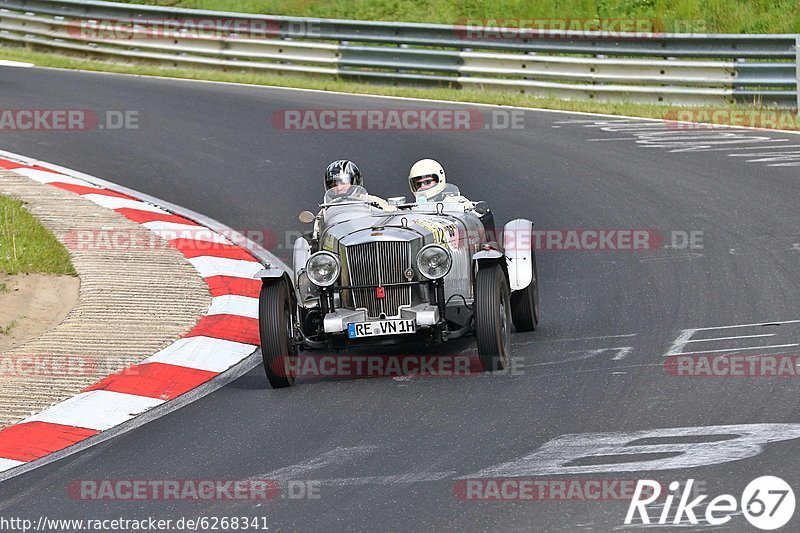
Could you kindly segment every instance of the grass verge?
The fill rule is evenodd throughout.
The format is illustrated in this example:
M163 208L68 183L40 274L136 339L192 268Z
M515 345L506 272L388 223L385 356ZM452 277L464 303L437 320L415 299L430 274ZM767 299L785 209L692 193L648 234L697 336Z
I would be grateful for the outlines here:
M59 275L77 275L66 249L53 235L26 210L22 202L5 196L0 195L0 273L9 275L37 273ZM8 287L3 283L0 292L8 291Z
M17 321L15 320L5 326L0 327L0 335L6 336L10 335L13 328L17 325Z
M362 94L430 99L481 104L488 104L642 117L662 119L673 119L677 110L688 109L664 105L653 105L548 99L514 93L443 88L399 87L346 81L330 78L318 78L296 75L283 75L241 71L236 72L197 68L171 68L154 65L103 61L34 51L16 47L0 47L0 59L12 60L33 63L38 66L150 76L161 76L185 79L229 82L255 85L299 88ZM800 118L788 111L781 111L779 120L773 121L758 114L773 112L757 106L731 105L713 108L725 112L712 114L699 112L688 117L680 116L682 120L723 124L747 125L768 128L800 130Z
M800 33L800 4L795 0L519 0L418 0L410 1L380 0L114 0L135 4L145 4L249 13L313 17L454 24L470 19L506 21L506 25L513 26L523 23L515 21L577 21L589 19L628 20L632 19L657 21L667 31L678 32L690 30L725 33Z

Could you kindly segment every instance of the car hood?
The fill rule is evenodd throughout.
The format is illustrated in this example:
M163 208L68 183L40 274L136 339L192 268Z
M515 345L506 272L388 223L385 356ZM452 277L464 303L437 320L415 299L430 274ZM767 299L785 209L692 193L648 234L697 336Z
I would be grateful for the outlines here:
M348 246L373 241L420 241L424 243L435 242L443 243L456 242L466 228L457 217L445 214L442 215L409 211L403 211L388 213L373 210L369 213L351 212L330 217L326 221L323 230L322 241L337 242L344 246Z

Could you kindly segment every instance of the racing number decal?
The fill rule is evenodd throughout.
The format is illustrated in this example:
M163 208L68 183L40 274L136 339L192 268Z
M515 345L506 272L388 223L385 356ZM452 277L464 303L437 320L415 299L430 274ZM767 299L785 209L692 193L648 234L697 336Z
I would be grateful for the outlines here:
M327 251L336 252L335 238L331 235L326 235L323 242L322 249Z
M446 246L452 250L457 249L458 239L458 232L455 224L445 220L433 219L420 219L413 223L427 229L432 233L434 243Z

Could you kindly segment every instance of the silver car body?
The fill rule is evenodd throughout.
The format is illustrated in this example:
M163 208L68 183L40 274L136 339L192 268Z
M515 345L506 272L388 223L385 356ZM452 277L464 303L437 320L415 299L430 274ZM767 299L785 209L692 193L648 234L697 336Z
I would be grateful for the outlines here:
M531 256L530 239L527 246L516 243L512 250L504 251L502 247L488 244L482 221L473 204L454 193L437 202L402 204L394 211L387 211L363 201L325 202L316 218L314 233L310 239L299 238L294 245L293 281L299 307L308 311L321 308L319 289L310 283L305 273L306 262L312 253L324 250L336 254L341 264L340 278L333 288L332 308L321 316L325 334L343 334L350 323L398 318L414 319L419 329L438 328L447 336L446 332L469 327L474 296L473 283L478 261L493 261L503 263L512 291L525 288L531 281ZM430 295L431 283L420 275L416 264L419 251L428 244L437 244L449 251L452 257L452 267L444 279L444 303L433 301ZM526 231L530 237L531 221L517 219L506 225L504 234L510 230L515 235ZM383 297L376 296L376 287L381 287Z

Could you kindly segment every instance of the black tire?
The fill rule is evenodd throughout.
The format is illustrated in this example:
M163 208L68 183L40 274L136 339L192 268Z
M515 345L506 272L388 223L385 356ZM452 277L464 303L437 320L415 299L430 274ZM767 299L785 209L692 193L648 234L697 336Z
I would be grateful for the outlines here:
M532 257L532 280L528 287L522 290L512 293L511 298L511 306L513 323L517 332L525 332L534 331L539 323L540 317L538 277L535 254Z
M510 354L511 314L510 291L505 273L500 265L489 265L478 269L475 282L475 330L479 355L484 371L502 370L508 366Z
M261 344L262 360L268 381L273 388L281 388L293 385L296 375L297 349L293 342L292 319L294 312L294 306L285 280L265 280L262 286L259 299L259 327Z

